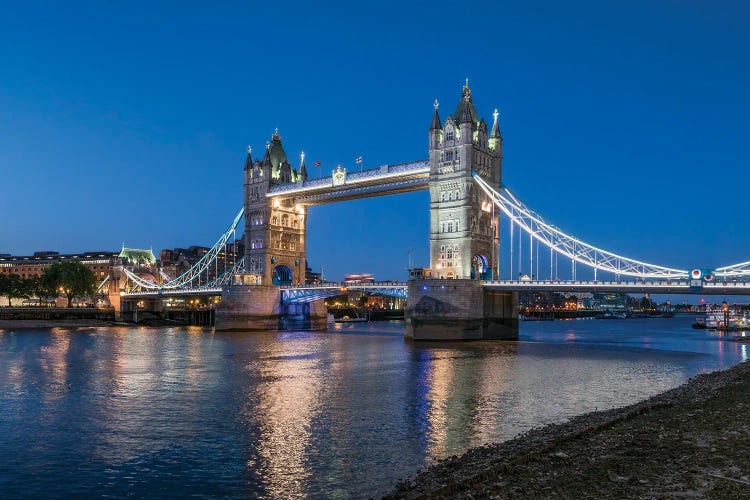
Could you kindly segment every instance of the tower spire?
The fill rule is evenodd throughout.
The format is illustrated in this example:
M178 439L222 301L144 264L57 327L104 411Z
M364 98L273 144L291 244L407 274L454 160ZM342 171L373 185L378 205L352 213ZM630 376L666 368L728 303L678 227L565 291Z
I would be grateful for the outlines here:
M472 115L471 110L470 95L466 94L463 99L464 103L462 113L460 119L459 124L469 123L473 123Z
M438 111L439 103L437 99L435 99L434 104L434 112L432 121L430 129L430 131L438 130L442 130L441 122Z
M502 144L502 138L500 130L498 118L500 116L496 107L493 114L493 119L494 119L492 128L489 139L489 145L491 150L498 151Z
M299 170L299 178L303 181L307 180L307 174L305 162L305 154L303 150L300 154L301 158L301 162Z
M491 138L501 138L501 134L500 132L498 119L499 115L497 108L496 107L493 113L493 120L494 118L491 134Z
M251 155L252 151L252 148L249 144L247 147L247 155L245 167L245 170L252 169L252 159Z

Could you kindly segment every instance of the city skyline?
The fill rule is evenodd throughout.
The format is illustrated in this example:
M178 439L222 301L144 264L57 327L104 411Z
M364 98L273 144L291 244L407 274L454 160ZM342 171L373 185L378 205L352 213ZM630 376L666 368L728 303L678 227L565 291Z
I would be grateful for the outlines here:
M228 6L172 11L163 4L143 12L114 7L103 11L15 6L0 24L4 58L0 107L8 111L0 124L4 189L0 209L5 215L0 240L0 253L30 254L38 250L77 252L137 247L158 249L213 244L242 204L242 170L248 144L259 154L277 126L294 168L303 149L311 178L326 175L339 164L351 170L425 158L433 100L438 98L444 117L456 107L465 77L469 77L478 113L488 121L497 107L504 139L503 181L531 207L565 231L602 248L648 262L681 268L718 267L750 259L750 236L746 228L747 202L742 194L750 180L743 148L750 134L745 118L750 108L744 91L750 78L743 54L750 40L741 28L747 7L727 4L720 12L699 5L606 7L582 4L567 10L549 3L541 15L518 5L483 5L488 15L439 8L428 11L405 4L394 19L385 11L350 11L386 25L395 36L383 37L377 22L351 27L344 15L333 17L329 6L290 16L277 32L273 22L245 27L242 19L261 17ZM309 208L308 262L335 279L348 272L372 272L378 278L404 279L410 253L414 265L428 264L428 194L419 192ZM270 19L279 14L271 10L260 12Z

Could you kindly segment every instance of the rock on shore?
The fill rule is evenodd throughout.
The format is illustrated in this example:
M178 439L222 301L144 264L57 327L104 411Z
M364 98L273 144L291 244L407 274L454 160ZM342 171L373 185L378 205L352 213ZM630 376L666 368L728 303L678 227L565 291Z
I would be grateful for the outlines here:
M446 459L409 480L400 483L386 498L634 498L706 497L713 498L750 498L750 363L746 362L727 370L698 376L681 386L631 406L579 416L566 423L541 427L504 443L471 449L462 456Z

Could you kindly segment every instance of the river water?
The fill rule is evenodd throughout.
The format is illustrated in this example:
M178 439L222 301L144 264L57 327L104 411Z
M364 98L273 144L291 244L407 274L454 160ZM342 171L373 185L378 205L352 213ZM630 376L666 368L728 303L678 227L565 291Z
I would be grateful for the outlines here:
M728 367L746 359L748 347L690 327L693 317L667 319L585 320L521 323L520 342L405 343L402 323L347 324L326 333L219 334L195 328L96 328L0 331L0 491L4 497L92 496L326 497L353 498L379 495L424 465L484 443L509 439L525 430L585 412L628 404L678 385L694 375Z

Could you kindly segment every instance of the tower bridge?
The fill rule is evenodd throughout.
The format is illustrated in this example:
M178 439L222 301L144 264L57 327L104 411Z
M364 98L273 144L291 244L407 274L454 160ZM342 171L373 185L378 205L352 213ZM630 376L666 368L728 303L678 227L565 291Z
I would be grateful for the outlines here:
M715 269L684 270L643 262L598 248L567 234L533 211L502 184L502 140L497 109L492 115L492 126L478 115L467 80L454 112L441 121L437 100L428 133L429 159L388 165L353 172L339 166L324 178L308 179L303 153L298 168L292 168L277 130L266 145L263 157L254 158L249 147L244 170L244 207L207 255L187 272L174 279L156 285L123 268L122 275L132 287L121 295L123 301L178 296L221 294L222 300L216 312L216 330L271 330L281 328L325 329L326 312L321 299L342 293L342 288L406 297L406 336L415 339L480 339L517 337L517 304L519 291L546 291L750 295L750 261ZM313 286L305 283L307 209L312 205L428 189L430 202L430 266L406 282L350 285L334 283ZM244 218L244 258L231 266L217 264ZM500 280L501 236L505 236L511 258L503 264L511 279ZM571 261L571 279L559 279L558 258ZM549 253L549 280L540 280L540 260ZM579 279L577 267L593 271L593 279ZM531 276L524 279L513 279L524 270ZM501 216L508 230L501 234Z

